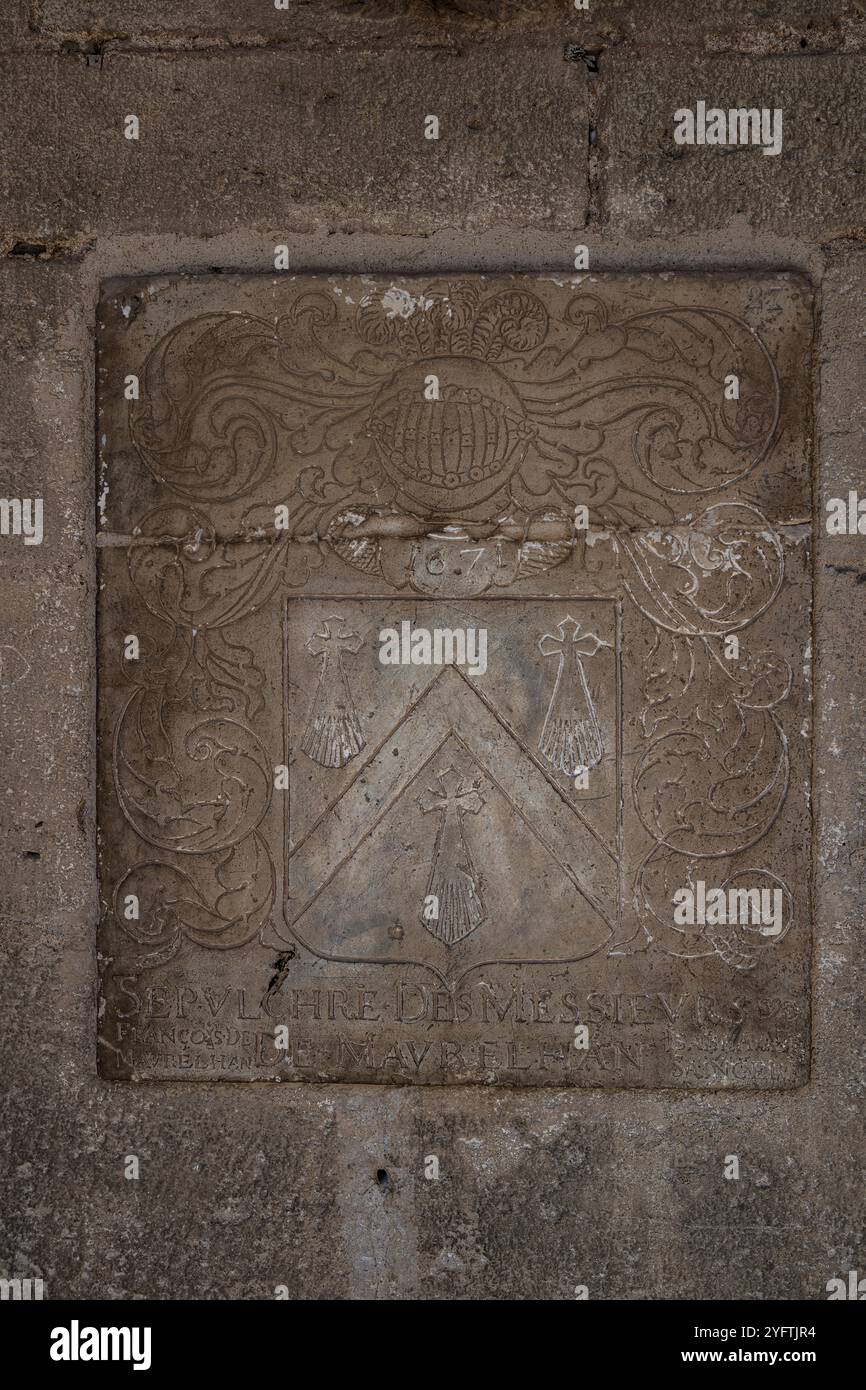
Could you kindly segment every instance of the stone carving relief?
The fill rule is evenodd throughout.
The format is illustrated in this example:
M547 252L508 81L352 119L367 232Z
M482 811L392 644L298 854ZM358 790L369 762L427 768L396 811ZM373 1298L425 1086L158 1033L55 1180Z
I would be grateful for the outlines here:
M484 921L485 913L480 890L480 879L474 867L464 832L464 816L481 812L484 802L476 784L467 786L451 766L437 774L438 787L419 803L423 813L438 813L439 819L422 919L429 932L450 946L473 931Z
M361 642L359 636L344 631L341 619L337 617L322 623L322 630L313 634L307 642L307 649L315 657L321 657L320 674L310 715L301 748L307 755L322 766L336 768L341 767L363 750L365 742L344 667L343 654L358 652Z
M454 1048L482 1048L475 1007L500 1053L485 1079L517 1079L519 1031L502 998L533 998L528 1080L541 1084L707 1084L678 1068L677 1019L661 1016L646 1074L615 1081L581 1059L542 1063L540 994L559 998L557 1047L602 996L719 997L704 1015L740 1009L734 981L748 979L755 1020L779 960L793 1023L771 1084L797 1083L807 1001L803 875L792 881L791 845L804 845L803 656L808 632L806 571L785 540L784 517L807 492L803 433L782 386L808 313L799 303L778 328L778 284L742 288L660 278L580 281L285 282L186 291L177 281L147 297L131 342L106 328L102 392L112 488L120 488L118 459L138 469L102 554L104 691L101 711L104 940L111 942L105 1064L117 1074L176 1074L182 1046L125 1045L119 980L138 1003L160 971L199 1008L206 989L256 991L253 962L288 958L306 990L410 992L415 1012L434 990L450 991ZM778 888L784 921L772 934L742 922L675 923L672 895L700 880L721 888ZM314 1074L355 1078L366 1041L331 1018L311 1029ZM452 660L381 666L381 631L444 632ZM474 625L490 644L483 674L455 658L454 635ZM109 394L114 360L140 375L140 396L121 408ZM373 1032L399 1053L405 1014L389 1016L380 1001ZM140 661L117 657L119 631L143 633ZM245 1074L286 1074L274 1058L239 1068ZM400 1077L449 1080L446 1064ZM702 1023L684 1048L693 1060ZM783 612L804 640L790 642ZM287 1074L311 1076L296 1057Z
M595 655L603 643L595 634L582 632L580 624L567 616L557 626L556 634L546 634L539 640L539 649L543 656L554 656L558 662L554 686L539 744L542 753L553 766L570 776L597 766L603 755L603 743L598 718L588 686L583 659Z

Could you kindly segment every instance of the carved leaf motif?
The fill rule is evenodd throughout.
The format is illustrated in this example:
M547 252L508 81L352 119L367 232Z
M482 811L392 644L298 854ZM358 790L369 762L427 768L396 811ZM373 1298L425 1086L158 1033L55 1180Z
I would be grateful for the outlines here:
M784 575L784 557L779 539L756 509L738 504L719 504L699 516L693 525L666 528L640 535L619 534L614 541L629 563L625 583L636 604L654 625L685 636L722 636L750 624L769 607L780 591Z
M163 691L138 691L128 701L116 733L114 771L116 792L124 815L142 839L158 848L186 854L200 854L232 846L252 833L264 817L271 798L270 764L261 742L251 730L237 721L223 718L199 719L179 702L171 703Z
M745 971L754 970L766 952L784 941L793 924L793 904L790 890L782 878L763 869L745 865L734 866L729 856L720 856L712 865L713 883L726 894L731 889L780 891L782 899L782 919L777 930L739 919L722 923L696 921L692 924L678 925L674 920L674 894L686 887L694 891L698 881L706 878L708 870L705 862L684 857L665 846L656 846L639 868L635 884L635 905L644 923L646 938L668 955L693 960L715 955L730 969Z
M115 917L127 935L148 951L136 964L136 968L146 968L172 957L184 937L195 944L218 950L234 949L252 939L260 930L272 908L275 894L275 871L263 839L253 834L245 843L219 855L198 859L196 879L186 870L164 861L145 862L128 871L115 890ZM130 920L123 908L127 895L135 895L139 904L139 918Z

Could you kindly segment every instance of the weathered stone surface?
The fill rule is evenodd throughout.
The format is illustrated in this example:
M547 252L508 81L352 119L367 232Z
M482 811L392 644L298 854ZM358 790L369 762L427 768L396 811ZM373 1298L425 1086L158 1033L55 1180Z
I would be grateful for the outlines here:
M809 506L803 383L809 340L808 296L790 276L750 280L650 277L421 282L213 279L109 286L101 307L100 424L108 497L101 576L101 795L104 986L103 1066L107 1074L603 1085L787 1086L808 1076L808 876L788 886L786 862L807 850L809 571L802 539L787 545L776 525L802 519ZM776 924L684 930L673 923L672 893L699 878L710 886L778 891ZM409 659L413 629L469 643ZM741 396L725 402L725 376L736 367ZM385 664L382 633L408 644ZM589 1051L573 1046L578 1023L594 1033ZM276 1024L288 1025L287 1050L273 1051ZM123 399L131 373L141 383L139 400ZM724 653L728 633L740 633L735 661ZM141 651L123 662L130 633Z
M609 6L592 7L588 17L610 41L628 43L647 51L661 49L667 59L672 48L693 44L709 51L735 51L758 54L789 51L801 54L858 47L863 43L865 8L860 0L759 0L735 0L722 6L696 6L688 0L678 0L650 9L640 0L614 0Z
M811 1085L791 1093L703 1093L675 1098L631 1091L629 1096L493 1089L332 1087L116 1086L95 1076L93 979L96 971L91 913L1 925L7 947L0 979L5 1118L11 1161L0 1166L0 1267L46 1277L50 1297L266 1297L284 1282L293 1298L569 1298L580 1281L594 1298L824 1298L827 1278L858 1266L864 1222L862 1168L862 798L862 714L856 696L866 685L855 663L866 648L857 580L858 542L839 539L832 559L845 570L819 570L817 670L820 864L813 916L817 940ZM822 285L818 446L826 486L856 486L866 256L839 242ZM142 1152L142 1184L121 1180L125 1154ZM723 1156L736 1151L744 1161L739 1184L722 1181ZM93 690L82 687L67 703L88 723ZM36 267L47 307L59 264ZM441 1158L442 1181L425 1182L422 1160L432 1152ZM42 810L57 801L64 779L42 785ZM87 751L69 750L91 788L93 773ZM39 673L39 628L32 635Z
M555 49L543 48L529 62L525 49L477 53L362 54L348 64L338 55L311 56L303 62L287 53L115 55L92 67L78 56L14 56L0 64L0 117L14 155L0 175L0 234L11 240L81 239L96 231L196 233L206 225L210 235L244 226L284 232L310 228L312 218L371 229L430 233L443 226L490 226L509 217L528 226L582 225L586 206L586 95L582 74ZM124 119L130 113L140 120L140 139L124 138ZM424 138L427 115L439 117L439 139Z
M209 40L256 39L297 43L317 39L340 43L355 40L363 42L410 36L426 40L447 41L450 36L487 38L499 32L524 32L553 25L564 26L570 18L558 0L447 0L444 4L431 0L363 0L358 5L341 0L317 0L313 3L291 3L279 11L267 0L239 7L233 0L191 0L180 8L166 0L123 0L119 3L95 4L88 0L73 0L69 5L48 0L41 7L37 23L40 34L69 38L84 35L114 38L170 38L174 36Z
M731 0L721 10L696 6L688 0L671 0L649 12L645 0L614 0L575 12L568 0L408 0L370 0L349 4L342 0L315 0L278 10L265 1L240 8L233 0L190 0L180 9L169 0L115 0L110 4L96 4L91 0L42 0L35 23L37 33L46 37L108 41L227 42L306 44L423 43L453 44L469 40L494 41L502 35L539 32L575 39L597 36L603 44L627 41L650 45L687 43L770 51L776 48L804 51L849 45L862 39L864 9L859 0Z
M83 579L63 584L53 574L10 583L0 572L0 605L4 614L0 636L0 704L5 750L3 783L0 792L0 874L3 878L2 911L26 923L32 916L50 918L91 904L91 789L85 766L91 733L88 712L80 697L94 676L89 643L94 591Z
M25 544L23 539L0 539L0 562L4 575L25 575L42 580L48 572L62 581L72 565L82 572L86 541L93 529L92 369L80 334L86 311L81 299L83 288L79 264L63 261L47 266L29 257L4 257L0 279L0 313L4 326L4 349L0 369L0 496L42 501L42 544Z
M29 0L5 0L0 16L0 44L7 48L23 45L26 40L33 37L28 23L30 7Z
M863 785L863 731L866 726L866 656L864 586L866 579L866 535L826 535L827 503L833 498L848 498L851 489L864 496L864 448L866 441L866 366L862 304L866 286L866 257L862 249L840 244L829 258L818 359L820 464L817 495L819 513L816 582L817 704L816 797L819 814L815 885L824 928L816 962L819 993L815 1054L823 1084L841 1087L849 1108L849 1124L863 1106L864 1078L860 1066L838 1070L839 1048L834 1039L851 1032L851 1056L863 1056L862 976L864 965L863 908L866 861Z
M0 499L9 504L42 502L42 543L28 544L23 535L3 534L9 513L0 506L0 719L3 731L3 775L0 784L0 913L15 919L12 940L27 938L26 924L35 918L52 921L92 903L92 785L86 761L91 741L91 712L86 692L93 677L92 619L95 584L92 574L93 495L92 374L86 353L80 267L74 263L36 264L32 259L12 257L0 260L0 313L5 345L0 362Z
M826 239L865 224L862 128L866 119L866 91L863 58L766 59L752 64L745 79L742 59L731 57L670 61L660 67L614 51L605 59L603 95L598 119L601 178L601 214L605 227L619 235L662 235L673 221L685 233L725 227L736 221L779 234L817 234ZM753 107L783 110L783 146L780 155L767 157L758 146L719 147L675 144L673 136L675 110L695 107L698 100L722 109Z
M64 520L47 549L0 548L0 646L11 643L30 663L29 676L1 695L0 795L15 808L1 828L9 843L0 874L0 1046L4 1155L0 1168L0 1273L44 1276L49 1297L271 1298L278 1283L295 1299L570 1299L580 1282L594 1299L825 1299L827 1279L864 1266L864 846L863 797L866 624L863 539L823 535L823 501L862 486L863 318L866 258L856 238L839 238L834 209L806 229L812 244L782 238L809 189L800 179L828 157L815 121L804 160L788 161L775 212L767 205L753 237L744 214L724 237L694 231L694 207L671 204L649 241L616 219L557 245L520 222L526 193L517 185L512 218L505 193L498 237L414 239L431 227L420 204L399 220L400 239L325 236L336 226L391 226L392 185L351 185L343 220L318 199L320 173L301 174L272 221L312 234L293 265L339 265L465 270L570 265L572 241L591 240L595 265L724 266L746 279L754 267L798 266L813 278L819 310L815 379L781 368L817 406L817 503L800 514L800 466L791 459L795 488L776 473L775 530L810 515L816 530L814 814L816 818L810 1081L794 1090L658 1092L438 1086L122 1084L97 1075L95 909L73 905L95 895L93 824L78 808L94 796L95 662L83 663L96 570L90 531L78 532L82 478L95 493L88 377L98 276L269 263L257 206L270 216L268 173L257 198L228 167L216 171L207 122L173 126L181 79L159 83L164 58L150 56L154 112L169 138L163 167L149 170L165 201L134 237L111 142L92 164L87 140L72 145L87 192L63 195L87 224L69 233L85 243L98 216L98 238L58 296L63 259L0 261L0 277L21 276L2 301L14 365L2 384L4 476L32 484L47 476ZM849 19L861 5L794 2L604 6L604 21L599 73L587 82L579 53L565 67L597 94L614 47L632 47L661 83L667 63L717 40L749 53L857 40ZM398 24L362 19L366 5L332 24L333 8L316 5L298 46L352 48L491 45L501 58L515 29L485 21L420 23L415 5ZM228 7L183 5L201 31L166 30L156 2L138 11L155 25L107 46L224 44L206 25ZM66 100L56 62L30 59L14 121ZM240 125L257 120L243 53L223 55L221 103ZM23 7L4 5L0 25L4 51L62 46L65 37L22 29ZM43 191L35 201L10 204L2 241L42 240ZM223 179L236 181L237 226L219 244L209 240ZM66 392L81 393L79 429L50 389L56 362ZM574 116L574 178L584 185L585 112ZM33 9L59 25L82 8L43 0ZM709 223L717 186L696 181L692 193ZM848 100L843 67L822 82L835 104ZM588 40L594 24L569 15L565 42ZM774 650L798 616L775 605L780 627L766 638ZM58 152L34 139L26 157L55 168ZM127 1154L142 1157L141 1182L122 1178ZM350 96L364 112L376 87L357 83ZM740 1155L740 1181L724 1181L724 1159ZM811 856L798 852L787 867L797 883ZM440 1182L423 1178L428 1154L440 1158ZM814 82L819 71L807 55L792 64ZM528 126L515 137L543 164ZM198 166L212 170L210 191L194 183ZM117 521L121 474L106 504ZM79 388L68 371L73 352L85 379ZM31 839L38 820L60 839ZM744 84L762 64L740 60ZM773 324L769 312L753 325L764 336ZM93 13L93 47L106 36ZM179 226L186 240L157 236ZM87 72L99 84L99 53Z

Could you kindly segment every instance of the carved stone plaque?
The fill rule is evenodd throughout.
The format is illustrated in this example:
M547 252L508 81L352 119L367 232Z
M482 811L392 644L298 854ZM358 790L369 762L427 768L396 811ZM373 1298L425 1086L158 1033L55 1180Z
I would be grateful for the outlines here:
M99 311L100 562L100 1066L107 1077L754 1089L798 1086L808 1079L810 931L810 294L796 276L562 276L558 278L183 277L108 284Z

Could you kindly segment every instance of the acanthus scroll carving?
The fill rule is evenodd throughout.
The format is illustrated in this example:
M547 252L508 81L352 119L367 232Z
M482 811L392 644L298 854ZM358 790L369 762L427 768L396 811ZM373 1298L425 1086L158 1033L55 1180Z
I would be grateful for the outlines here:
M782 942L792 923L791 895L783 880L759 864L747 864L742 857L758 848L780 815L790 786L789 744L778 711L791 692L792 672L787 661L770 653L729 661L723 656L721 639L705 633L673 632L658 624L644 688L647 701L640 717L647 742L632 775L632 799L640 821L654 843L635 876L634 907L643 920L645 939L671 954L694 957L715 952L726 964L742 970L755 967L764 949ZM705 924L702 931L685 933L672 923L673 893L707 874L723 889L737 880L759 881L773 879L783 892L787 903L785 929L768 938L751 930L721 929ZM737 598L736 606L741 628L753 619ZM715 625L725 613L721 608L711 620Z
M129 411L132 437L150 472L178 495L194 501L223 502L271 488L289 463L295 480L289 500L295 534L325 533L337 513L454 518L477 523L545 515L570 522L576 505L586 505L601 526L637 526L676 520L677 498L698 497L742 480L761 462L774 437L779 417L779 384L772 358L756 333L740 318L718 309L661 308L613 320L599 295L574 293L555 323L537 294L466 282L433 282L414 296L395 290L358 305L349 329L325 292L301 292L274 323L245 314L209 314L181 323L154 347L143 370L145 389ZM743 397L726 401L723 384L731 369L744 381Z

